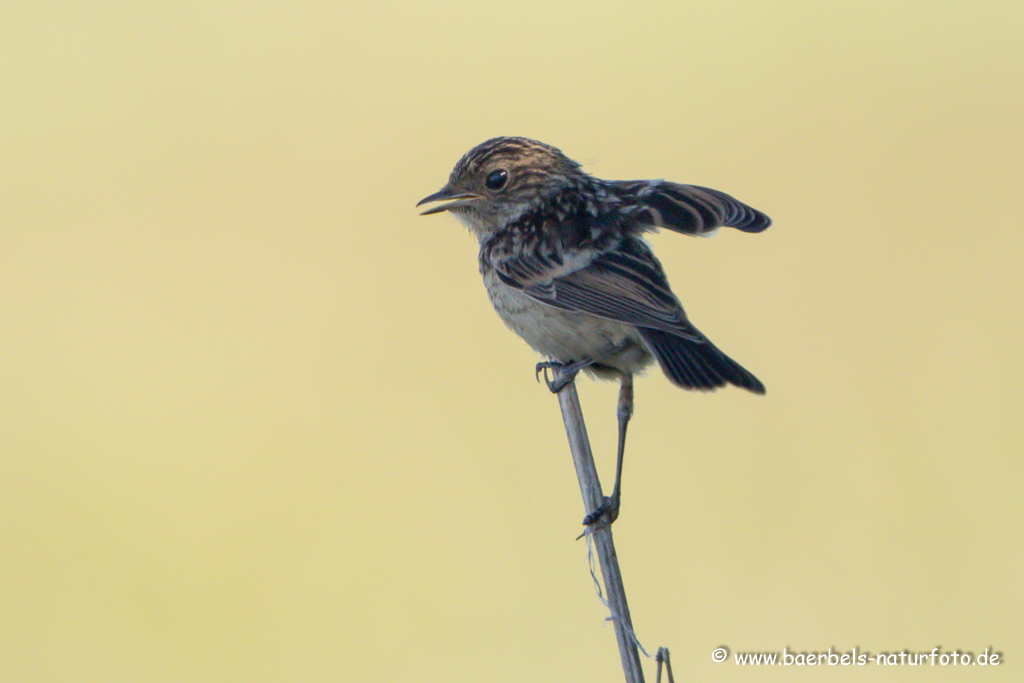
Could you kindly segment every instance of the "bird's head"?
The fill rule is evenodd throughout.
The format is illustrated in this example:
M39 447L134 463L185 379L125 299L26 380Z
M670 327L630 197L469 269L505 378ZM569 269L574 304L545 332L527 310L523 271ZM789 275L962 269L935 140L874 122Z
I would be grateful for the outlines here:
M481 235L501 228L554 195L571 186L585 176L578 163L570 159L555 147L530 139L518 137L498 137L480 144L465 154L455 166L446 185L440 191L421 200L417 205L438 201L447 202L424 211L422 215L450 211L460 218L477 234Z

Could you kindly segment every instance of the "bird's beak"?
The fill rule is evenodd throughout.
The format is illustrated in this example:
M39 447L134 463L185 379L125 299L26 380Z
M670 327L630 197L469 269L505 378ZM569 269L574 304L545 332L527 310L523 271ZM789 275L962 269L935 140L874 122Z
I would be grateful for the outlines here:
M445 200L452 200L447 203L428 209L420 214L425 215L433 214L470 205L474 201L480 198L479 195L469 192L456 191L447 185L439 191L423 199L417 203L417 207L426 203Z

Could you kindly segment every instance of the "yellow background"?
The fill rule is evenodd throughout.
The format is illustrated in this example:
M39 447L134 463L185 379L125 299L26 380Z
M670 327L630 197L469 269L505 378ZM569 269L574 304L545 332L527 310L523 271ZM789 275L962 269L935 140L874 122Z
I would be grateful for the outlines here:
M13 3L0 24L0 666L10 681L622 680L612 631L589 577L584 542L574 542L583 512L556 401L532 376L536 355L493 316L476 272L476 243L451 216L418 217L415 202L438 189L461 154L491 135L527 135L555 145L605 179L662 178L719 188L770 214L776 224L760 236L723 230L713 241L661 234L651 239L695 325L768 385L763 399L732 389L709 395L678 391L656 370L639 379L616 542L639 638L650 651L669 646L678 680L1019 680L1024 653L1022 518L1024 275L1024 6L1019 2L431 3ZM710 659L715 646L744 650L1000 650L1007 663L995 669L743 668ZM600 471L611 484L615 386L579 382Z

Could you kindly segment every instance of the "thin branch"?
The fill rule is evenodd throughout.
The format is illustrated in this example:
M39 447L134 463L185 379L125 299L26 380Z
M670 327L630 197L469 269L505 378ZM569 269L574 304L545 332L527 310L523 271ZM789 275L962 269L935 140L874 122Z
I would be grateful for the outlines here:
M662 672L663 664L667 672L667 683L674 683L674 679L670 659L670 654L667 648L661 647L658 651L656 656L657 666L657 676L656 683L661 683Z
M595 523L589 530L595 546L607 594L607 599L612 616L626 683L643 683L644 679L638 650L616 554L610 526ZM571 381L557 394L587 515L596 511L602 504L604 499L593 458L575 383Z

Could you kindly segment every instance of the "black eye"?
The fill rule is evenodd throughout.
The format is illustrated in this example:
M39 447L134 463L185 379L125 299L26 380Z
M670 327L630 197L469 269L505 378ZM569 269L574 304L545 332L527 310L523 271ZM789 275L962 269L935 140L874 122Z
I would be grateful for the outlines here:
M505 184L509 175L506 170L497 170L490 173L485 180L486 187L493 190L501 189Z

